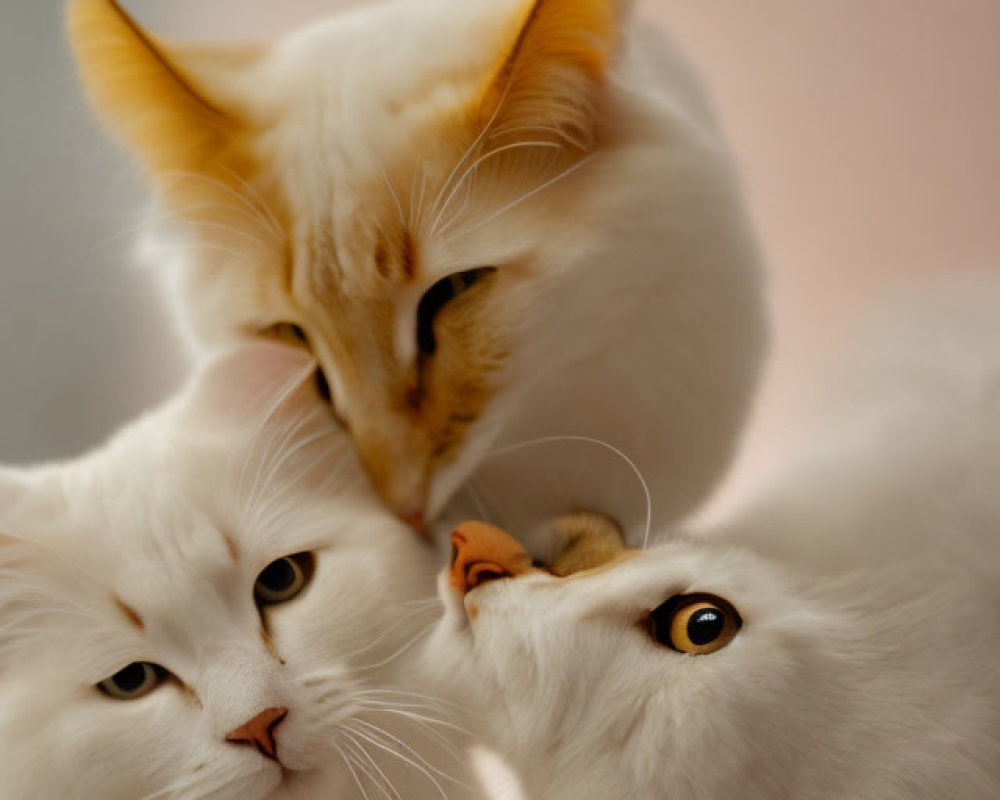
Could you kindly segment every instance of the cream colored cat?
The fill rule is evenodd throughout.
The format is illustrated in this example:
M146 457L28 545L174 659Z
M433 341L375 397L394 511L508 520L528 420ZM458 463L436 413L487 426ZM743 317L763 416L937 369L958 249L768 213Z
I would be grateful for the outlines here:
M536 567L522 545L499 529L473 522L456 529L454 564L438 580L446 612L425 651L435 686L442 676L522 779L526 799L621 798L636 800L991 800L1000 796L1000 500L1000 290L984 286L956 301L941 290L928 308L867 345L865 363L837 382L842 398L822 433L755 505L707 537L667 540L646 552L609 549L615 526L592 515L567 521L558 538L569 550L547 570Z
M0 795L6 800L157 800L369 798L390 781L411 798L466 797L468 790L451 779L464 765L441 741L447 706L400 690L400 657L426 627L436 559L427 547L383 507L368 486L350 443L310 384L315 364L300 350L262 342L210 361L180 398L121 432L107 447L67 464L0 472L0 649Z
M436 513L492 447L556 433L602 438L633 456L654 491L657 521L673 520L705 498L727 464L757 377L763 339L758 259L729 154L696 77L667 40L632 21L627 0L403 0L360 7L266 46L192 46L163 41L143 31L114 0L71 0L70 30L87 92L97 110L143 161L165 213L157 237L157 260L200 344L212 345L240 336L295 335L307 341L322 366L336 410L350 430L377 490L398 514L418 525ZM632 530L631 479L582 474L574 495L620 515ZM491 477L492 492L509 491L524 469ZM536 453L535 466L555 474L564 463ZM529 503L530 484L517 492Z

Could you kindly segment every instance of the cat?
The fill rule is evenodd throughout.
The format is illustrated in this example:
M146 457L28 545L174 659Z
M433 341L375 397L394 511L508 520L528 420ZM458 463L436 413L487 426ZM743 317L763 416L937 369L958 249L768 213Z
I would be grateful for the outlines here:
M418 528L434 517L491 450L537 437L566 434L600 439L628 453L651 484L657 522L677 519L698 505L714 487L730 458L757 380L766 337L760 259L734 165L699 79L670 42L634 20L628 0L404 0L367 4L269 44L214 46L165 42L144 31L114 0L70 0L68 25L85 89L96 111L139 157L157 191L161 214L149 247L199 348L249 336L297 338L307 343L322 366L333 407L351 433L377 491L391 508ZM583 471L569 500L586 496L633 528L633 477ZM489 491L534 500L522 463L505 460L478 481ZM545 452L545 470L567 474L577 457L565 448Z
M1000 418L1000 292L995 288L953 298L938 292L929 311L909 313L866 343L867 354L835 384L842 395L824 429L751 507L711 530L666 536L647 551L624 550L613 521L589 515L567 521L552 546L569 551L548 568L533 562L523 546L500 529L479 522L460 525L454 533L453 565L438 579L444 613L424 653L497 750L519 772L526 798L671 798L675 800L830 800L989 800L1000 796L1000 679L994 666L1000 654Z
M467 790L447 776L460 775L464 765L443 746L436 729L449 730L447 704L400 689L399 657L429 623L427 600L433 598L436 554L383 506L371 490L350 442L311 383L316 363L298 348L259 342L219 355L206 363L182 395L128 427L104 447L68 463L0 470L0 785L3 797L123 800L162 798L271 798L364 797L388 782L406 787L405 797L467 797Z

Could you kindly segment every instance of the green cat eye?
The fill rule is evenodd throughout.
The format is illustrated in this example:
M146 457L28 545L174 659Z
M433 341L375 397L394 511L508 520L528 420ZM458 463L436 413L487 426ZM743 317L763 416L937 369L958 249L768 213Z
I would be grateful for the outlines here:
M283 557L271 563L259 573L254 586L254 595L258 605L265 606L281 604L294 598L305 588L312 576L314 569L314 559L311 553L306 552Z
M120 670L110 677L97 684L97 688L103 693L110 697L121 700L133 700L145 696L155 689L164 681L168 674L161 666L147 662L133 662Z
M468 291L486 277L496 272L496 267L484 267L451 274L433 284L425 293L420 301L417 312L417 340L420 353L425 357L433 355L437 348L437 341L434 329L435 320L441 311L456 298Z

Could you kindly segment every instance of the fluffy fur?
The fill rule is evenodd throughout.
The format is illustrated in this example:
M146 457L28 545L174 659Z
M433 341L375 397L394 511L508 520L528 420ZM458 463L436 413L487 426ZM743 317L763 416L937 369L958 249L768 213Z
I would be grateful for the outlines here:
M405 787L405 797L463 797L465 790L446 777L461 765L439 742L446 705L396 690L398 658L430 622L426 598L433 597L433 554L380 504L368 486L348 439L311 386L316 364L300 350L259 343L208 363L183 396L122 432L106 447L73 463L0 473L0 741L0 784L5 798L156 799L365 797L391 782ZM254 579L270 561L305 550L315 553L315 573L304 592L289 602L259 610L254 601ZM121 701L101 694L94 685L136 660L159 664L175 676L144 697ZM276 732L278 762L249 747L225 741L225 734L272 706L289 709Z
M460 686L493 742L522 775L527 798L672 797L678 800L823 800L842 797L854 800L986 800L1000 796L1000 681L993 666L1000 654L1000 505L995 487L1000 470L1000 332L996 310L1000 296L995 287L946 303L939 294L932 309L895 324L837 386L843 397L826 430L756 506L702 539L678 539L608 566L562 579L538 572L477 587L462 599L441 580L446 612L428 647L437 671L447 658L450 687ZM728 600L743 617L743 629L727 647L709 655L683 655L656 642L643 620L671 596L708 592Z
M653 487L658 521L673 520L703 500L727 464L756 380L764 338L757 254L728 152L698 81L670 43L633 22L626 0L399 0L368 5L261 47L189 47L161 41L140 29L113 0L71 0L70 31L87 92L98 111L138 155L156 187L164 216L152 251L201 345L301 327L326 374L337 411L349 428L376 488L392 508L409 519L434 515L495 445L556 434L591 435L631 454ZM459 272L486 267L497 269L439 310L431 325L437 349L422 353L417 338L419 301L435 283ZM631 479L581 474L571 501L598 503L631 526ZM532 484L522 482L523 468L495 466L488 486L531 502ZM562 472L576 460L537 452L533 462L549 472Z

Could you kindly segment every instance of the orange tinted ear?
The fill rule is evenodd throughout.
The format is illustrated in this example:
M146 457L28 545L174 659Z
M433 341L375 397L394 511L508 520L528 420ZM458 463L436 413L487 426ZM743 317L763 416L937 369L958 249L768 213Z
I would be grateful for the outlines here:
M69 33L86 93L95 109L140 157L170 197L175 194L170 186L177 173L194 173L230 184L235 173L247 167L240 163L237 144L244 124L232 108L223 108L217 85L226 70L235 75L259 57L260 49L246 47L177 49L172 52L145 32L114 0L71 0L68 12Z
M491 139L524 138L526 129L531 129L531 135L552 136L585 149L591 145L595 136L596 104L620 35L625 0L532 0L516 39L488 87L482 110L487 119L495 115Z

